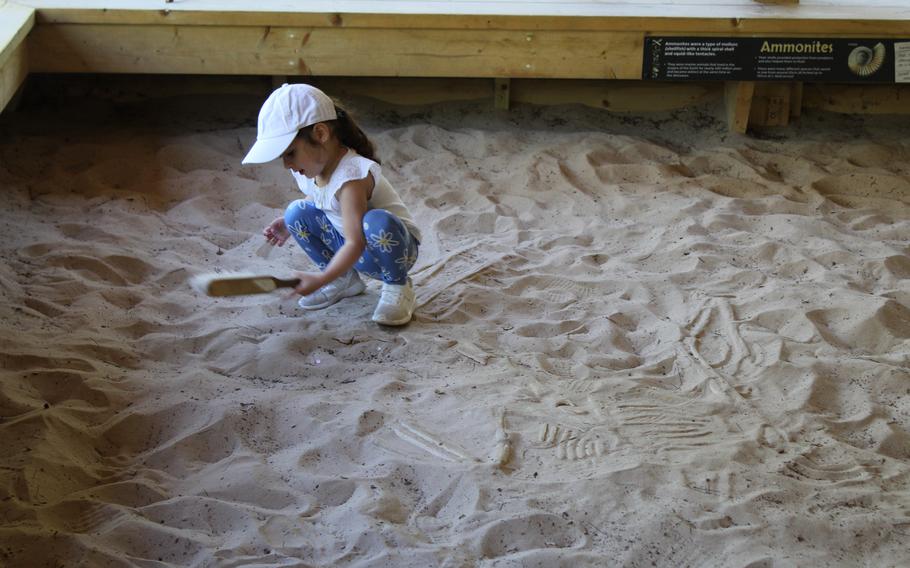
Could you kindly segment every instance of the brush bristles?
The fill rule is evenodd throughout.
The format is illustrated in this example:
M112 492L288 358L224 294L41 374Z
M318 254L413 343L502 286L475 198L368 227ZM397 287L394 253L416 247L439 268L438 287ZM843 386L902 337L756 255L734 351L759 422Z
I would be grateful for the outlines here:
M190 286L197 292L208 295L213 295L212 284L215 282L222 282L236 280L248 280L260 278L269 278L271 277L247 273L210 273L208 274L203 274L192 277L189 282Z

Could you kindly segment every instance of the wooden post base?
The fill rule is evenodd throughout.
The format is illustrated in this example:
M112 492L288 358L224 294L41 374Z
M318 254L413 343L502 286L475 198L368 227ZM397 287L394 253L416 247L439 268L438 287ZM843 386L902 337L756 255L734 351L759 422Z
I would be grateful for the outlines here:
M803 97L803 83L777 83L731 82L726 84L725 94L729 129L733 132L744 133L749 126L761 127L768 126L787 126L791 119L800 117Z

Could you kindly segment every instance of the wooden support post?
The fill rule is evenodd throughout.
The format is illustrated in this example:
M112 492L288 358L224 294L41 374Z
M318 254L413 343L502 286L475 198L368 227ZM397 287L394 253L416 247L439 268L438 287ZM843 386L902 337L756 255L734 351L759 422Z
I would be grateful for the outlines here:
M280 88L283 84L288 83L288 77L284 75L272 75L271 80L272 90Z
M510 92L511 86L511 82L509 78L496 78L494 81L494 108L498 110L508 110L510 106L510 100L511 96Z
M790 119L798 119L801 115L803 100L803 82L792 83L790 102Z
M749 124L756 126L785 126L789 124L792 93L792 83L757 83L754 89L751 107L749 113Z
M756 83L753 90L751 103L748 113L748 124L752 126L787 126L791 119L798 118L801 114L803 87L802 83L772 83Z
M742 82L728 82L725 86L725 99L728 127L731 132L745 133L748 126L753 95L755 87L755 82L740 81Z

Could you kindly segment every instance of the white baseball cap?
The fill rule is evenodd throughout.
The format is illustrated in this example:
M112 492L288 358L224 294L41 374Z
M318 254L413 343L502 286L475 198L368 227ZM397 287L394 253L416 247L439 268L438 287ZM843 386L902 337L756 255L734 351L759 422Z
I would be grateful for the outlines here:
M312 86L304 84L284 84L270 95L261 108L258 118L257 140L242 161L243 164L268 162L277 158L290 146L300 129L321 122L336 119L337 115L333 101L322 91Z

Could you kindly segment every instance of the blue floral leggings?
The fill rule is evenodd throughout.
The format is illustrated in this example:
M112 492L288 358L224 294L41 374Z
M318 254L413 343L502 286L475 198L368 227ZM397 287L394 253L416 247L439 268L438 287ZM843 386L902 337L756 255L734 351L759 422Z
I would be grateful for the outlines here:
M408 272L416 262L418 251L418 243L398 217L383 209L372 209L365 214L363 220L363 230L366 241L366 248L354 267L360 273L383 282L400 285L406 283ZM324 269L334 255L344 243L344 238L333 226L324 212L309 200L296 200L289 205L284 216L286 227L301 247L320 269Z

